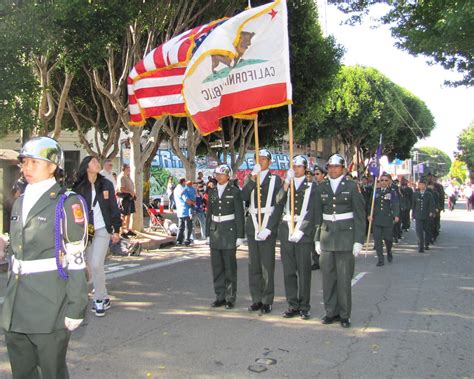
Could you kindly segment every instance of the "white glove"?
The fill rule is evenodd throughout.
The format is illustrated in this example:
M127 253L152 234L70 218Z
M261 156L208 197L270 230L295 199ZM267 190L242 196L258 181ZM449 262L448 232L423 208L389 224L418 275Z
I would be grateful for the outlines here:
M244 239L242 238L237 238L236 243L236 247L237 247L244 244Z
M304 234L302 231L298 230L293 232L289 239L291 242L295 242L296 243L300 241Z
M294 170L290 169L289 169L286 174L285 178L285 182L288 184L290 184L291 180L294 179L295 175Z
M315 244L315 250L318 255L321 255L322 250L321 249L320 241L316 241Z
M353 254L356 258L362 250L363 246L361 243L358 243L356 241L353 245Z
M73 319L66 317L65 318L65 326L68 330L72 332L73 331L77 328L78 328L81 323L82 323L83 319Z
M252 176L256 176L262 171L261 168L260 164L256 163L258 164L255 164L251 173Z
M206 244L209 245L210 243L210 237L207 237L206 240Z
M259 232L258 232L256 240L263 241L267 239L271 234L271 230L264 228L264 229Z

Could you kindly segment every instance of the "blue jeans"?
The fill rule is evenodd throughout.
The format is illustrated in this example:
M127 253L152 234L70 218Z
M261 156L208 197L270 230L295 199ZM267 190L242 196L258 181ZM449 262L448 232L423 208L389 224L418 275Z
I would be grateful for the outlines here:
M176 241L179 243L188 242L190 242L193 228L191 217L187 216L185 217L179 217L178 233Z

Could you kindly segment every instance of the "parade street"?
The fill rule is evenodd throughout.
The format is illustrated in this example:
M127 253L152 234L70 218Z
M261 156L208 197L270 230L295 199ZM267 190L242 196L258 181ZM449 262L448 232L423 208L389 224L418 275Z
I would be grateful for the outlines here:
M352 328L344 329L337 322L331 325L322 325L319 318L324 315L320 271L312 271L311 320L285 319L280 316L287 307L284 291L282 267L278 254L275 274L276 296L272 313L263 316L246 310L251 302L248 289L247 248L243 246L238 249L238 289L235 309L209 308L214 299L208 245L202 244L186 247L174 246L144 253L139 257L109 258L106 270L112 308L100 319L88 310L86 320L72 336L67 359L71 378L187 378L200 377L235 378L472 378L474 374L473 302L474 288L473 246L474 242L474 212L467 213L464 203L459 203L453 212L446 211L442 215L441 233L435 245L423 254L418 253L413 222L411 229L395 247L393 263L377 268L373 250L365 257L363 251L356 260L356 272L353 284ZM7 379L11 375L3 335L0 344L0 376ZM1 298L5 293L6 273L1 273Z

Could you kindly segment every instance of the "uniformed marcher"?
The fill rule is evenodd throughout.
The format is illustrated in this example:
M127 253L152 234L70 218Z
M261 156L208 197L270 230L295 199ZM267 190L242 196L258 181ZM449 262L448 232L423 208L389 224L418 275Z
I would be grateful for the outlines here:
M445 194L444 187L438 182L438 178L436 175L432 175L430 180L433 186L433 190L435 194L437 194L435 202L435 215L433 219L433 230L434 230L432 238L434 242L439 235L441 226L440 224L441 216L441 212L444 212L445 206Z
M412 207L413 197L413 189L408 186L408 182L406 178L402 178L401 181L400 194L401 192L400 203L400 217L401 227L403 231L407 232L410 228L410 212Z
M316 196L314 204L316 215L316 234L315 239L316 251L320 256L323 290L323 297L326 314L322 319L322 324L330 324L340 319L341 327L350 327L350 320L352 304L351 295L351 281L354 273L355 263L354 257L360 253L364 239L366 222L365 202L356 182L344 180L345 159L340 154L334 154L328 160L328 178L316 188Z
M390 179L390 184L389 189L393 192L393 196L397 198L398 204L400 201L401 195L398 178L392 181L392 179L390 175L388 175L389 181ZM399 239L403 239L402 234L400 219L398 216L398 221L393 223L393 241L394 243L398 243Z
M213 307L220 307L225 305L225 309L231 309L235 306L237 286L237 268L236 251L237 247L243 243L244 233L244 216L243 203L240 190L229 182L232 175L232 171L228 165L220 165L215 170L215 176L218 183L216 187L209 190L208 197L208 206L206 218L206 233L210 246L211 261L213 277L214 290L216 295L216 300L210 305Z
M277 196L277 203L284 208L284 216L280 226L278 234L281 242L281 258L283 266L285 292L289 308L284 312L283 317L290 318L298 315L305 320L310 318L311 271L311 253L313 249L315 225L315 215L313 206L316 186L312 182L308 182L305 175L308 164L307 159L300 155L293 157L293 170L288 170L283 186ZM294 187L294 219L291 218L291 209L290 182ZM294 222L293 227L290 225Z
M321 183L325 180L326 176L326 169L322 167L316 166L313 168L314 176L315 180L312 182L316 185L320 184ZM320 268L319 260L320 258L315 249L316 248L313 248L312 257L313 262L312 266L312 270L319 270Z
M10 244L8 250L10 261L10 270L3 310L3 325L8 353L14 378L69 378L66 362L66 354L71 332L79 326L84 318L88 299L85 269L84 252L87 241L87 221L84 202L80 197L72 193L67 193L57 182L55 178L60 170L64 168L64 154L59 144L53 139L46 137L35 137L26 142L19 154L22 170L28 184L24 193L15 202L10 220Z
M414 193L414 197L412 207L412 218L416 220L416 233L417 235L419 252L423 253L425 249L429 251L429 242L431 239L431 231L430 226L435 213L435 207L434 200L430 192L426 191L426 180L423 178L418 181L418 190Z
M399 223L399 199L396 193L391 188L391 177L387 174L382 174L379 179L380 187L376 189L374 202L372 226L375 248L378 259L377 266L384 266L383 245L384 240L387 254L387 258L388 262L392 262L393 258L392 252L393 236L393 229L394 223ZM367 209L368 219L370 222L370 208L371 204L367 204Z
M282 181L280 177L271 173L269 169L272 159L271 152L266 149L261 149L258 154L258 163L254 167L248 180L242 190L242 200L249 203L249 211L245 226L246 230L249 254L249 285L252 303L248 308L249 311L261 311L261 313L271 313L274 296L275 249L278 229L283 207L276 205L276 197L282 185ZM260 178L261 223L259 228L257 196L257 178Z

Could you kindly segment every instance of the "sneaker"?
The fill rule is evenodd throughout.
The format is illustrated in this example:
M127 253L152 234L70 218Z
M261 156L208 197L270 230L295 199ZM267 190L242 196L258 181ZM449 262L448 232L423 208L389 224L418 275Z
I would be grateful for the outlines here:
M95 312L96 316L101 317L105 316L105 312L104 301L100 300L96 300L95 303Z
M111 303L110 298L105 298L103 301L105 311L111 308ZM95 301L93 301L93 304L91 310L93 312L97 311L96 310Z

